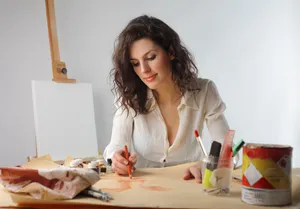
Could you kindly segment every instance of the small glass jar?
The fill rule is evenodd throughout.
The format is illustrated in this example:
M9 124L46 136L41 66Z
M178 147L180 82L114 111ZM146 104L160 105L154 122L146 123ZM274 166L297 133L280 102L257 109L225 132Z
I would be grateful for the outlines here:
M234 162L233 158L229 158L225 159L217 157L209 156L205 156L201 161L202 184L204 187L204 191L208 193L218 194L221 193L229 193L229 188L232 181L232 173L234 166Z

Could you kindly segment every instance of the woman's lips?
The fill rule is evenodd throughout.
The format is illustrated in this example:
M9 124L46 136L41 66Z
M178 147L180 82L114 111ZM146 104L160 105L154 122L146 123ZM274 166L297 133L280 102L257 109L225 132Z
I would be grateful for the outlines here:
M146 78L144 78L147 82L151 82L152 81L156 78L157 74L150 76Z

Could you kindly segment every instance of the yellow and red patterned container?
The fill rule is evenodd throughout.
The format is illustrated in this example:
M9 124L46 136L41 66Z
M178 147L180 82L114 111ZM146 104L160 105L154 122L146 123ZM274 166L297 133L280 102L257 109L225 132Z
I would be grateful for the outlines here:
M292 199L291 192L291 162L293 148L289 146L277 145L255 144L248 144L243 147L242 184L243 185L242 192L242 201L243 201L249 204L272 206L279 206L291 204Z

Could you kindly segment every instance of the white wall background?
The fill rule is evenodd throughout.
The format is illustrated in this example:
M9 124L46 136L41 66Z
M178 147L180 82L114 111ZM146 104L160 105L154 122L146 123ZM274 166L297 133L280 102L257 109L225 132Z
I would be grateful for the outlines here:
M33 113L33 106L31 92L31 80L37 79L40 80L46 80L51 79L52 73L51 62L45 11L44 1L32 0L27 1L11 0L0 0L0 93L1 97L0 108L0 166L21 164L26 161L27 156L31 156L35 154L35 135Z
M242 138L249 142L288 144L294 146L294 166L300 167L300 65L299 61L300 35L300 2L295 0L280 1L268 0L241 1L237 0L218 1L200 0L181 1L165 0L142 1L134 0L129 1L65 0L56 2L56 14L62 61L65 61L69 70L69 78L75 78L81 82L89 82L93 84L97 131L99 147L103 150L110 140L113 110L112 105L113 98L108 81L109 72L112 67L111 58L114 40L130 19L142 14L149 14L162 19L178 32L187 46L195 56L201 76L214 80L227 106L226 116L232 128L236 130L236 139ZM52 79L44 1L32 0L23 1L11 0L1 0L0 5L0 72L0 90L2 97L0 105L0 165L22 164L28 155L34 155L34 132L30 80L48 80ZM209 137L206 130L206 145L208 146Z

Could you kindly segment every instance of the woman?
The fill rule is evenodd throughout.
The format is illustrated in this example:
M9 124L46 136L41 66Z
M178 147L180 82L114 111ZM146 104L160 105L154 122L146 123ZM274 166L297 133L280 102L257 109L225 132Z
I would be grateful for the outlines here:
M194 130L202 131L204 122L206 122L213 140L222 142L226 132L229 128L223 113L225 109L225 105L221 99L214 83L208 79L197 78L198 70L189 51L183 46L177 33L164 22L156 18L144 15L131 20L121 33L118 38L113 57L114 67L112 73L115 93L117 94L116 101L117 110L114 116L111 141L104 151L104 159L112 158L112 169L119 174L126 174L128 161L124 158L124 145L128 145L131 153L129 160L136 167L161 167L197 161L201 159L202 154L194 135ZM196 178L197 182L201 182L200 164L195 164L186 171L184 179Z

